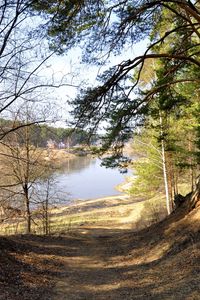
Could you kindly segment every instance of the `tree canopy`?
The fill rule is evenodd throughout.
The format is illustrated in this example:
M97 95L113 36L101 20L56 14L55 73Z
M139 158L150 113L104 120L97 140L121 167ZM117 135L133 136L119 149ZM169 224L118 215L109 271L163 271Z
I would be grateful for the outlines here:
M199 73L200 62L199 58L200 44L200 34L199 30L200 16L200 8L198 2L190 1L157 1L153 0L133 1L126 0L122 1L59 1L53 0L48 2L40 1L34 1L34 8L41 12L47 19L46 27L50 45L60 53L64 52L75 45L80 45L83 50L83 62L101 64L109 60L110 55L117 55L122 52L124 48L129 47L130 59L123 61L117 65L110 67L98 77L99 85L80 90L78 97L72 101L74 121L81 128L86 127L92 134L103 123L107 133L103 142L102 151L106 150L111 147L115 152L115 159L119 162L125 162L121 158L122 149L124 144L132 135L133 128L143 123L149 113L152 101L156 101L159 108L168 112L174 107L180 104L186 107L191 99L191 94L186 97L182 91L185 85L192 86L197 93L200 80ZM148 63L156 74L145 86L141 87L142 73ZM147 38L147 48L136 58L132 53L136 44ZM153 64L158 65L153 68Z

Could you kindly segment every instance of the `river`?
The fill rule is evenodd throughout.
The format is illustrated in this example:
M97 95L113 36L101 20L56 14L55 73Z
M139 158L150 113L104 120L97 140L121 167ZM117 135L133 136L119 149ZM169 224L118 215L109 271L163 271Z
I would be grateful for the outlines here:
M126 174L122 174L116 169L111 169L101 166L101 161L97 158L93 158L86 156L82 157L77 157L76 159L70 160L65 164L61 170L54 174L54 178L56 185L57 190L64 195L65 199L71 200L78 199L83 200L115 195L119 195L120 193L116 188L116 186L124 182Z

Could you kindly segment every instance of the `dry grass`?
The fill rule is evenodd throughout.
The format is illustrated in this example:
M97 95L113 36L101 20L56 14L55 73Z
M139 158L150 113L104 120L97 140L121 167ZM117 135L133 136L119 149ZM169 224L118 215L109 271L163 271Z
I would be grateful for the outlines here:
M165 216L165 203L164 196L160 195L148 200L134 199L127 196L124 195L120 196L107 197L93 200L83 201L79 201L69 206L58 207L51 210L50 213L50 233L68 232L70 230L74 230L83 226L94 226L98 223L98 226L112 226L116 228L133 229L137 230L150 225L153 223L157 222ZM25 233L25 224L24 220L14 220L1 224L0 229L0 234L4 235ZM42 234L43 232L41 219L36 218L32 226L33 233Z

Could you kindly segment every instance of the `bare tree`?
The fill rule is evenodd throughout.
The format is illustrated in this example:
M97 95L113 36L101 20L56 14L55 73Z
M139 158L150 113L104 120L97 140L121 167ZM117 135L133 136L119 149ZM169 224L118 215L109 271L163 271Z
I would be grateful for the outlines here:
M2 167L3 181L0 185L1 188L10 192L11 191L18 197L17 201L20 202L20 206L23 210L27 225L27 233L31 233L31 226L32 216L31 209L33 209L34 204L32 195L33 196L34 187L42 177L46 176L49 168L44 158L44 150L36 147L31 141L31 137L34 133L35 127L29 125L22 127L6 136L1 143L2 150L1 153L1 159L0 163ZM25 108L18 113L18 117L14 121L25 125L30 124L34 124L34 120L35 116L33 110L33 105L29 105L27 104ZM19 203L14 203L14 206L19 206Z
M1 175L0 186L0 199L2 212L5 218L12 217L17 210L21 211L20 215L25 217L27 222L27 232L31 232L31 227L32 215L31 210L33 187L37 181L45 172L45 164L42 158L42 152L31 144L30 138L35 124L46 122L47 118L46 112L52 111L52 106L49 102L55 89L62 87L74 86L67 82L69 74L57 77L53 72L49 73L48 61L53 58L55 54L55 50L50 50L46 45L46 41L42 30L39 30L39 25L42 21L37 12L33 13L30 9L33 2L32 0L2 0L0 4L0 116L1 120L13 120L8 126L4 125L0 127L0 168ZM37 112L34 116L30 114L32 103ZM57 118L56 110L54 109L54 119Z
M33 1L25 0L4 0L0 6L0 116L6 118L10 117L17 102L17 108L27 102L34 102L38 101L41 105L43 97L42 95L50 96L54 90L63 87L74 86L66 81L69 80L69 74L58 76L49 70L47 62L55 56L55 50L50 51L47 45L45 37L39 27L39 23L43 21L39 18L38 13L34 14L30 11L30 7ZM0 132L0 139L2 139L9 131ZM11 131L19 129L16 125ZM52 92L48 92L50 88Z

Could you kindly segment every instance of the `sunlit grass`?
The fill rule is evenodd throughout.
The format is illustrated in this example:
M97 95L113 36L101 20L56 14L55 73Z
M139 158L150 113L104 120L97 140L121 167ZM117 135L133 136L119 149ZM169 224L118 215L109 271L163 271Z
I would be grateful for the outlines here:
M102 198L78 203L68 207L58 207L50 211L49 224L50 233L54 234L55 233L72 231L83 226L112 226L116 228L118 227L135 228L147 226L154 222L157 222L165 213L165 198L163 194L159 194L148 200L141 201L132 197L128 198L123 196ZM8 224L1 224L0 229L0 235L21 234L26 233L26 224L24 220L13 220ZM35 218L32 224L32 232L36 234L43 234L44 232L42 218Z

